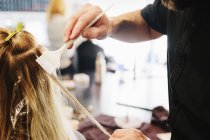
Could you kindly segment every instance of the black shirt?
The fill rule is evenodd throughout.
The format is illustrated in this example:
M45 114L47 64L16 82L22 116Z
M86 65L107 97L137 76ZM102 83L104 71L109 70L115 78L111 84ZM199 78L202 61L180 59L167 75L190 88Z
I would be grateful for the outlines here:
M182 11L175 11L169 10L164 6L162 5L161 0L156 0L153 4L149 5L141 11L142 16L150 27L159 32L167 35L168 39L168 54L167 61L168 65L169 99L170 113L169 118L169 122L171 126L172 130L172 140L205 140L210 139L208 135L210 131L210 42L210 17L209 12L210 14L209 5L195 6Z

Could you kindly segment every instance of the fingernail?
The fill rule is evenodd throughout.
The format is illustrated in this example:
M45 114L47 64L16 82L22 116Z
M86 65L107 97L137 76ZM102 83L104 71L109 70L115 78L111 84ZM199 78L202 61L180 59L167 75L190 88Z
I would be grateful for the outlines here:
M68 41L68 36L65 36L64 38L64 42Z
M72 45L68 46L68 49L71 49L73 47L73 43Z
M76 38L76 34L75 33L77 32L73 31L70 36L70 39L75 39Z

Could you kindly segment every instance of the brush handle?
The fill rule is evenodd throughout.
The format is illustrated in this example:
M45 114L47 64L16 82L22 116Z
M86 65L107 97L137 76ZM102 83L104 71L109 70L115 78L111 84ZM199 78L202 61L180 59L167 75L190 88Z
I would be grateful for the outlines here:
M50 75L51 79L59 86L64 93L67 98L75 103L76 103L76 105L82 112L83 113L87 116L88 116L89 119L100 129L103 133L109 137L111 137L111 136L99 122L98 124L98 121L93 117L92 116L80 103L72 94L72 93L63 86L60 82L56 76L52 75Z
M70 40L61 47L60 49L56 50L57 56L58 54L61 58L61 56L65 51L67 51L69 46L73 44L76 39L74 40Z
M97 16L91 21L93 22L90 22L82 32L83 32L89 28L97 21L110 9L112 5L110 5L110 6Z

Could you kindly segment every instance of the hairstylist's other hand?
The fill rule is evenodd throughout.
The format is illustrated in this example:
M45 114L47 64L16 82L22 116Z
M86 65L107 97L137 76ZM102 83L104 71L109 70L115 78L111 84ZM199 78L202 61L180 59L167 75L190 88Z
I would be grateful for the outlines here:
M97 6L89 5L91 4L86 4L86 5L82 7L80 11L77 12L69 19L67 24L66 27L64 35L64 41L66 42L71 39L75 39L81 34L84 38L91 39L102 39L106 37L108 35L110 22L106 15L102 16L93 26L83 32L82 32L89 23L97 16L102 12L102 9ZM71 48L71 47L72 46L68 47Z
M114 132L109 140L149 140L140 130L134 129L119 129Z

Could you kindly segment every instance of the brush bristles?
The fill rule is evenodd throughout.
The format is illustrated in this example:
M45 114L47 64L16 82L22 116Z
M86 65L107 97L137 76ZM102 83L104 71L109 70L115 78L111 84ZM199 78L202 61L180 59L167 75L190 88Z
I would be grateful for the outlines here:
M43 55L39 57L36 59L36 61L49 75L50 73L50 75L55 73L56 71L56 67L51 64L47 58L46 59Z

